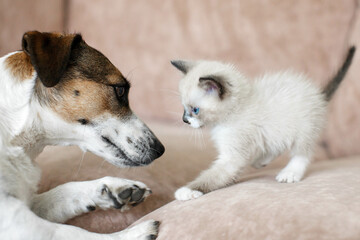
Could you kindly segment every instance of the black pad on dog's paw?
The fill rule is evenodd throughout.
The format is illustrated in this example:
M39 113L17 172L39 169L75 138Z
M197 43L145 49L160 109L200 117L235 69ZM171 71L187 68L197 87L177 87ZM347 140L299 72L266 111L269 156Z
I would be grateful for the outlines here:
M157 236L153 234L149 236L148 239L150 240L154 240L158 237Z
M122 199L126 199L130 197L133 191L131 188L128 188L124 190L117 195Z
M88 205L90 206L87 206L88 211L95 211L96 209L96 207L94 206Z
M138 189L134 191L131 196L131 201L133 201L137 202L141 200L144 195L145 191L145 189Z

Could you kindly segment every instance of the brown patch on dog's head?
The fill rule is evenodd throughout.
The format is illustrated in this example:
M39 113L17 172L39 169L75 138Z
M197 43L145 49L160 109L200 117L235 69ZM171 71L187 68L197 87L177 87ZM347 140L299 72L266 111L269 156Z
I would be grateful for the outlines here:
M58 84L58 85L51 89L51 102L49 104L52 109L60 115L61 115L63 119L69 122L78 122L84 125L92 123L92 120L101 115L108 114L120 117L125 117L131 113L127 100L129 89L130 88L126 87L126 92L119 100L115 92L115 87L92 81L81 79L69 79Z
M30 58L28 55L23 52L19 52L10 56L5 60L5 64L6 68L8 68L15 79L21 80L28 79L32 76L34 69L31 63Z
M117 68L101 53L95 49L89 46L81 39L74 40L78 35L62 35L45 33L45 36L37 36L41 33L36 32L32 44L26 43L24 49L28 49L31 59L37 59L35 69L39 69L44 73L39 75L39 81L37 81L35 91L40 100L40 103L50 106L66 120L72 122L76 121L82 124L91 123L91 119L103 114L108 113L119 116L125 116L131 113L128 102L128 96L130 85ZM49 68L46 67L47 61L51 61L52 58L55 64L50 64ZM41 47L45 40L47 48ZM67 53L59 52L57 49L62 49ZM56 75L52 79L52 74Z

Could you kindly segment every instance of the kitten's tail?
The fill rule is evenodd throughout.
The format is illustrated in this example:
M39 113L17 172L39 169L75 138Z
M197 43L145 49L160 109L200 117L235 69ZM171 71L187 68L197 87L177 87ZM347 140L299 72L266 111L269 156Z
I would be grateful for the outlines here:
M351 64L353 57L355 53L356 47L354 46L352 46L348 51L347 57L346 57L345 61L340 69L333 79L327 84L322 93L324 94L327 101L329 101L332 97L335 92L343 79L345 76Z

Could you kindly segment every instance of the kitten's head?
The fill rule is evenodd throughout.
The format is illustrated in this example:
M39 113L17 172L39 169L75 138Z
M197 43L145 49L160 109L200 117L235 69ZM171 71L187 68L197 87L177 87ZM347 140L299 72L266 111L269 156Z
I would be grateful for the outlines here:
M199 128L205 125L213 125L222 121L225 121L231 112L241 103L241 99L249 93L249 86L246 80L233 66L214 61L191 61L177 60L171 62L177 69L184 73L184 77L180 80L179 89L181 95L182 103L184 107L183 121L189 124L194 128Z

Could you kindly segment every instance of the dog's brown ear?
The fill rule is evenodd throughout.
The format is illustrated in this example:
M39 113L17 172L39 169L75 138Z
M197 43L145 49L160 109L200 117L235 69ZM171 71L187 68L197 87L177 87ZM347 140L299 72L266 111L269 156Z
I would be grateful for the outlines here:
M37 31L33 31L24 33L22 40L22 48L24 52L30 56L30 60L36 71L42 83L47 87L52 87L58 84L66 68L70 58L72 48L82 40L82 36L78 34L68 35L63 35L52 33L41 33Z

